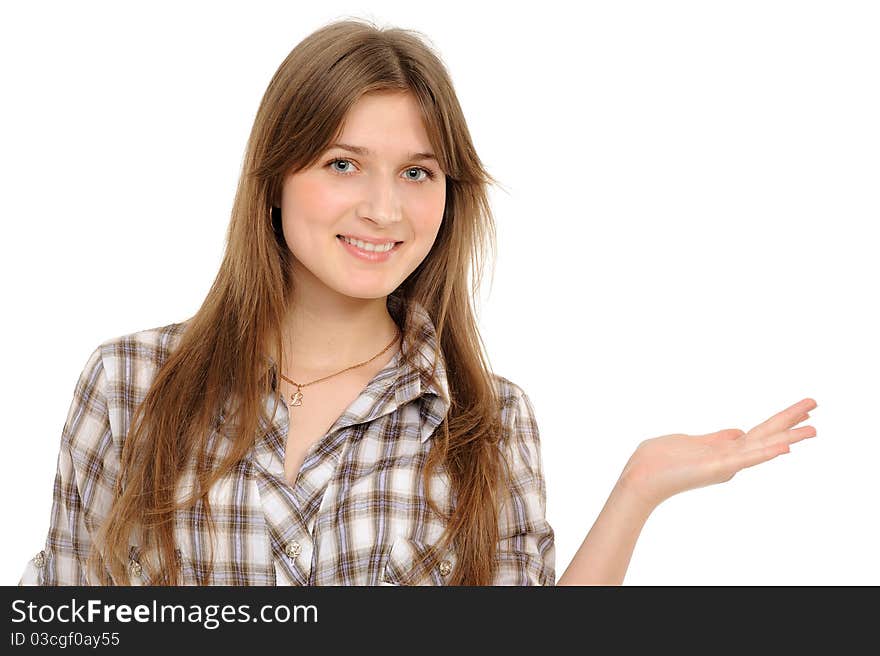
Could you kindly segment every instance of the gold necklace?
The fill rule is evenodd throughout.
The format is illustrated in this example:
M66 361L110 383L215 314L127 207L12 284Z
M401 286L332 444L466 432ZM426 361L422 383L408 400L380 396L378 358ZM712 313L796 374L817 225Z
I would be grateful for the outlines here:
M281 378L297 387L295 392L291 394L290 400L287 404L288 408L303 405L303 397L302 388L317 383L355 368L363 366L376 359L388 350L397 341L401 334L398 328L394 339L380 352L368 360L359 364L352 366L335 373L316 380L301 384L297 383L283 374L281 374Z

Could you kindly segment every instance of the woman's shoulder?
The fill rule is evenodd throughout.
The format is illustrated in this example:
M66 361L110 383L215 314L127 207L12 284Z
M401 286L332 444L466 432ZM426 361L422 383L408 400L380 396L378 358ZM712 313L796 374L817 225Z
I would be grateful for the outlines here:
M189 320L182 321L143 329L105 339L100 345L106 354L113 354L119 357L143 357L164 349L173 348L182 336Z
M146 394L156 370L179 340L186 325L182 322L149 328L103 340L90 353L77 379L62 433L62 452L71 458L71 464L83 476L90 475L96 462L104 463L101 469L109 474L116 470L111 461L116 461L135 407Z
M108 424L114 437L118 440L127 432L127 423L130 419L134 409L146 395L158 370L179 342L187 324L188 320L139 330L105 339L96 346L89 355L76 384L73 401L68 417L69 438L73 447L85 440L85 436L99 432L100 424ZM84 421L94 424L92 431L80 430L78 425Z
M502 413L509 412L516 409L522 403L524 399L528 400L528 396L522 387L518 384L505 377L493 372L491 377L495 385L495 389L502 409Z
M505 437L519 441L526 440L535 441L539 439L538 428L533 403L523 387L507 378L492 372L492 376L500 404L501 423L505 430Z
M128 432L131 419L137 406L145 397L158 370L179 342L189 320L187 320L130 332L103 340L91 352L75 386L72 400L63 431L63 439L77 467L84 463L93 463L111 457L116 458Z
M533 404L523 387L500 375L493 374L501 406L501 432L499 444L507 464L508 482L509 488L518 499L517 507L529 509L529 513L535 517L542 516L544 500L546 492L542 463L540 431ZM516 535L523 529L519 515L503 514L502 532Z
M123 379L137 368L148 369L160 367L176 347L184 333L189 320L182 321L143 329L105 339L97 346L105 372L115 380Z

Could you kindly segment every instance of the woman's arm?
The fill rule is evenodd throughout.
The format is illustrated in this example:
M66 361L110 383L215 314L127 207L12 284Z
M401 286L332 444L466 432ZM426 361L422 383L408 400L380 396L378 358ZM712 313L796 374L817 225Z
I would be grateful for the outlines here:
M18 585L56 586L65 585L88 585L92 583L87 567L87 560L92 544L92 528L101 522L103 509L111 502L119 462L110 423L106 391L106 379L100 345L92 352L78 380L62 432L54 486L49 528L43 549L28 562Z
M497 547L497 567L491 585L553 585L555 580L555 533L546 518L546 486L543 471L539 431L532 404L526 393L519 388L511 393L515 396L505 409L507 430L505 439L501 441L510 476L507 482L510 498L502 501L499 516L499 541Z
M557 585L620 585L623 581L639 534L654 508L668 498L683 491L728 481L741 469L753 466L790 452L790 444L816 436L816 430L811 426L793 427L810 417L809 412L818 405L813 399L806 398L778 413L747 432L737 429L728 429L704 435L671 434L647 440L640 444L628 462L598 518Z
M643 502L619 478L596 521L556 585L622 585L636 542L647 519L653 509Z

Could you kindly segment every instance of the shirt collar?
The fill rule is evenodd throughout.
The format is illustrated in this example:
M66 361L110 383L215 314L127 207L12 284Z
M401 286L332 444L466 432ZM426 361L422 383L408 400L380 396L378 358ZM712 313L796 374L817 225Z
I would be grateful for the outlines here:
M404 342L401 348L406 353L413 352L413 364L406 364L398 353L394 358L398 366L398 376L396 382L396 401L399 406L415 398L431 395L439 401L432 410L440 412L444 417L449 406L449 390L446 363L437 340L436 330L429 314L421 304L413 300L406 302L394 294L388 297L388 306L392 316L399 317L402 311L407 311L406 329L408 334L413 336L411 348ZM430 375L434 369L434 376Z

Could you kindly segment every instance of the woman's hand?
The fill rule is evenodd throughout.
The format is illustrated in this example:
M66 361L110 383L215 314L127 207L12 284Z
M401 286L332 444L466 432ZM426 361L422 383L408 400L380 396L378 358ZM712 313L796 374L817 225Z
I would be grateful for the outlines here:
M672 434L645 440L638 446L625 467L620 479L621 486L633 493L651 509L673 495L691 489L728 481L740 470L764 462L789 451L789 445L817 434L813 426L793 427L807 419L817 404L813 399L805 398L744 433L741 429L727 429L703 435Z

